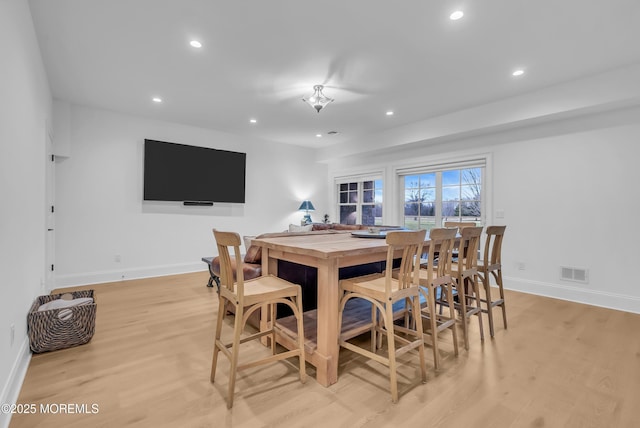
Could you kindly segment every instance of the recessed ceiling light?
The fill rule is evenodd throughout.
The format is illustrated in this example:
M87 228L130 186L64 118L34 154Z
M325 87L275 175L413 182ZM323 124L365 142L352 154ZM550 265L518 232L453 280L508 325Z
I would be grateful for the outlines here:
M201 48L202 46L201 42L200 42L196 40L192 40L191 42L190 40L190 45L195 48Z
M152 97L152 101L156 103L161 103L162 101L162 99L158 97L154 97L153 99Z
M388 116L393 116L394 114L394 112L392 111L387 111L386 114Z
M449 18L452 20L458 20L464 16L464 12L462 11L459 10L452 12Z
M516 76L520 76L524 74L524 70L520 69L513 71L512 75L518 77Z
M322 134L316 134L316 137L321 138L322 136Z
M253 124L257 123L257 120L255 119L250 119L249 122Z

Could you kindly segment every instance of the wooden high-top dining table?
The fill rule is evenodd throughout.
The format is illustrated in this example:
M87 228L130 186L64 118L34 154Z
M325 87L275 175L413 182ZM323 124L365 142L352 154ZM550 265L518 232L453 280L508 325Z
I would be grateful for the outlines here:
M347 231L340 233L309 233L302 235L255 239L253 243L262 247L262 275L272 274L277 276L278 260L285 260L303 265L317 268L317 310L304 312L304 331L306 342L306 360L316 367L316 380L325 387L337 382L338 344L339 268L353 266L386 260L387 248L385 239L355 237L352 233L360 234L367 233L363 231ZM289 320L278 320L278 325L290 331L295 338L295 324ZM278 336L278 342L287 347L296 347L295 342L284 336ZM343 323L343 327L348 321L347 317Z

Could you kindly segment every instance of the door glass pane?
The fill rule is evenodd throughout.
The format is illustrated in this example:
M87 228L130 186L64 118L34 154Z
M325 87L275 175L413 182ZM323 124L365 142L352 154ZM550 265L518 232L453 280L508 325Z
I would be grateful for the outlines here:
M426 189L422 189L422 200L425 202L435 202L436 198L436 195L435 188L428 188Z
M405 176L405 189L418 188L420 183L419 176Z
M340 224L356 224L356 206L347 205L345 206L340 206Z
M429 230L435 226L435 217L425 216L405 216L404 221L404 227L411 230L425 229Z
M473 201L469 202L461 202L461 211L460 215L463 217L480 217L481 213L480 202L478 201Z
M459 200L460 194L459 195L460 189L459 187L443 187L442 191L443 195L442 197L444 201L450 201Z
M435 187L436 181L436 174L434 173L430 173L428 174L424 174L420 175L420 187L424 188L427 187Z
M458 216L459 214L459 202L455 201L444 201L442 204L442 215L445 217L454 216Z
M480 200L480 190L479 186L469 185L465 185L461 187L461 192L462 200Z
M480 186L481 182L481 168L472 168L470 169L466 169L461 171L462 179L462 184L472 184Z
M460 170L452 170L448 171L443 171L442 174L442 181L443 185L451 185L460 184Z
M381 225L383 224L382 213L382 203L376 203L374 206L375 225Z
M375 225L375 209L374 205L363 205L362 208L362 224L367 225Z

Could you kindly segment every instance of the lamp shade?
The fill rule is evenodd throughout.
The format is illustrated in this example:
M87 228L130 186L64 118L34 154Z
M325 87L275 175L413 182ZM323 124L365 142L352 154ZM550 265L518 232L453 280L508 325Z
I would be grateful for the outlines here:
M313 205L310 200L307 200L303 201L299 208L299 210L314 211L315 209Z

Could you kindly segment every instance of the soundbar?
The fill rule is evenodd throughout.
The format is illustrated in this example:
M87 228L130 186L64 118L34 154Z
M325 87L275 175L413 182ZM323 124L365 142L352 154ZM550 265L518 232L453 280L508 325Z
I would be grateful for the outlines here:
M211 201L183 201L183 205L188 206L213 206L213 202Z

